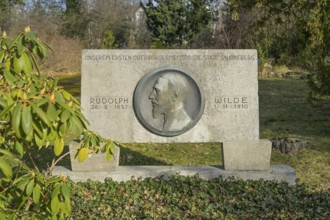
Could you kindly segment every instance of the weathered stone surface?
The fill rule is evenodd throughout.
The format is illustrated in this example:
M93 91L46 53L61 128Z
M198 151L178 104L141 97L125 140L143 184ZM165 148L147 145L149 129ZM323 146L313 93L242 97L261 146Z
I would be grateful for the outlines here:
M257 50L84 50L82 57L82 77L81 102L84 113L91 124L90 129L95 130L105 137L110 137L121 142L203 142L254 141L259 140L258 82L257 77ZM145 75L164 68L179 69L193 76L200 86L205 98L205 108L200 118L193 127L181 134L170 136L164 136L153 133L141 124L133 107L136 86ZM147 112L150 121L154 124L164 124L161 118L152 118L153 107L150 96L158 78L154 78L147 84L145 94L139 101L143 107L143 111ZM185 107L189 115L189 105Z
M259 117L257 67L257 50L84 50L82 58L82 89L81 100L83 111L90 123L90 129L95 130L103 136L111 138L121 142L156 142L160 143L177 142L223 142L223 158L225 170L268 170L269 166L271 146L270 142L259 141ZM161 104L166 99L160 97L166 97L167 104Z
M95 153L82 162L79 162L76 158L75 160L77 142L71 142L69 146L70 152L71 167L72 171L79 172L88 172L109 171L113 171L117 169L119 165L119 160L120 150L117 146L114 154L111 160L107 160L105 153Z
M268 140L263 139L258 141L248 141L224 142L222 143L223 147L222 146L223 152L223 162L225 170L268 170L270 166L270 159L271 155L272 143Z

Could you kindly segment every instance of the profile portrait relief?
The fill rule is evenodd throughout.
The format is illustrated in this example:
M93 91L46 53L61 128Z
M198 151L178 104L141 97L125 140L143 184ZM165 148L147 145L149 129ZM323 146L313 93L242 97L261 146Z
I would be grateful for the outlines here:
M202 115L204 110L204 98L203 93L196 79L191 74L179 67L167 66L152 70L143 76L138 83L134 92L133 104L136 117L143 127L155 134L161 136L177 136L191 129L198 121Z
M152 115L154 119L161 117L163 118L164 122L162 126L162 130L167 131L178 131L182 129L189 124L192 120L185 110L185 103L187 98L187 94L188 82L186 78L179 74L174 72L169 72L171 73L166 73L159 77L154 84L153 89L149 97L151 101L152 105Z

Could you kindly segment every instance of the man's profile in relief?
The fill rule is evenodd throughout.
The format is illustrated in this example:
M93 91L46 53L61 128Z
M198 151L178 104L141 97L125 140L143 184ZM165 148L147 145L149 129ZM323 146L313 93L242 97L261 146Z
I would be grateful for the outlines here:
M169 72L164 74L157 79L153 87L153 91L151 93L149 97L152 103L152 117L155 119L163 116L164 121L162 129L164 131L180 131L189 124L192 120L190 116L187 113L184 107L188 92L189 84L186 78L180 74L176 73Z

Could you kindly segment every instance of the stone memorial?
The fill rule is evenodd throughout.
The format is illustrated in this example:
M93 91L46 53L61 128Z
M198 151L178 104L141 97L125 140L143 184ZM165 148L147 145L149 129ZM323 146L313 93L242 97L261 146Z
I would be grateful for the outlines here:
M268 170L270 166L271 142L267 140L259 140L259 133L258 80L257 54L256 50L84 50L82 56L82 71L81 100L83 112L89 121L91 130L95 130L103 136L121 142L138 142L142 143L153 142L161 143L182 142L217 142L222 145L224 170Z

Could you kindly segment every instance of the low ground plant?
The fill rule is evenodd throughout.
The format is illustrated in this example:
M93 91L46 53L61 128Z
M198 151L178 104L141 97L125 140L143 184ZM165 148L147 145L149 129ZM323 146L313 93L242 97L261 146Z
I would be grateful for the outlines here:
M73 196L72 211L75 219L94 219L199 219L212 219L216 220L221 219L329 219L330 215L330 190L326 191L310 191L306 185L289 186L286 182L279 182L259 180L255 181L250 180L246 181L241 180L216 178L209 180L203 180L197 176L187 177L177 175L170 177L149 178L144 180L131 178L127 183L122 182L118 183L108 179L103 183L89 181L78 185L84 189L76 191Z

